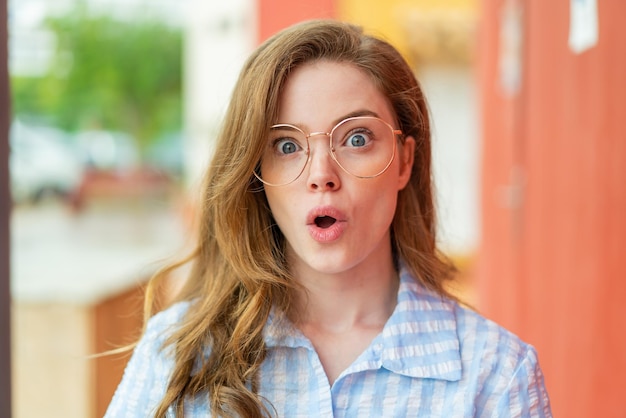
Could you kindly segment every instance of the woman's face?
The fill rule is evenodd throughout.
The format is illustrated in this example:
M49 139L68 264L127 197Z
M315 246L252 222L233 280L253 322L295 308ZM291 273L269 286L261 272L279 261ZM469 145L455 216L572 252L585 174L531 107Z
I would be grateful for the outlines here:
M274 219L287 240L287 256L292 270L297 276L309 272L330 274L349 273L391 262L390 226L395 213L398 191L405 187L410 177L414 147L413 137L406 138L404 146L398 147L394 158L388 169L377 177L365 179L352 176L341 169L329 154L329 138L324 134L309 137L310 159L300 177L292 183L281 186L265 186L265 191ZM376 115L396 129L395 116L386 98L375 86L367 74L350 64L325 61L318 61L301 66L290 74L279 101L278 124L295 125L306 133L330 132L337 122L356 114ZM292 151L288 144L286 151Z

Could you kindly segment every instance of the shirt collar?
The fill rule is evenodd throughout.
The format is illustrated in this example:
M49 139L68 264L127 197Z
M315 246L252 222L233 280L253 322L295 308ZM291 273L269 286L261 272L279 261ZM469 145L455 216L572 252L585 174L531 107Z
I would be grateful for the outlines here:
M384 368L392 372L410 377L439 379L453 381L461 380L462 371L461 357L455 310L456 304L422 285L410 274L406 268L402 267L400 273L400 281L397 306L381 332L345 373ZM273 309L268 319L264 332L266 346L270 349L279 346L295 348L300 347L314 350L312 343L282 314Z
M300 332L286 316L284 313L273 307L268 318L264 331L264 339L266 347L270 348L277 347L286 347L295 348L302 347L314 350L312 343Z

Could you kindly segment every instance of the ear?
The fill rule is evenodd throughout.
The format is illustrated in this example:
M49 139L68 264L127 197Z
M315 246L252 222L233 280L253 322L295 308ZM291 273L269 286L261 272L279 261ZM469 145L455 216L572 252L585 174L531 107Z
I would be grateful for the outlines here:
M402 190L408 183L410 179L414 162L414 155L416 143L412 136L407 136L404 141L404 143L399 149L399 154L398 155L400 162L398 184L398 190Z

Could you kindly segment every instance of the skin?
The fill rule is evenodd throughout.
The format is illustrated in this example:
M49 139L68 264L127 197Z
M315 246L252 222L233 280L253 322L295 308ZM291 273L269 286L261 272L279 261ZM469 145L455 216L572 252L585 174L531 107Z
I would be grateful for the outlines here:
M359 179L343 171L332 159L328 151L328 136L320 135L310 137L311 159L301 176L293 183L279 187L266 186L265 191L273 216L287 241L287 255L293 275L303 286L304 291L296 295L291 317L316 348L331 385L381 331L396 305L398 278L393 263L390 235L390 227L396 208L398 191L405 187L410 177L415 140L407 136L404 146L398 146L394 160L388 170L377 178ZM278 123L287 123L298 126L306 132L329 132L337 122L356 112L373 113L396 128L394 113L386 98L375 86L367 74L351 64L320 61L299 66L290 76L280 97ZM319 228L313 221L316 215L327 215L338 219L330 228Z

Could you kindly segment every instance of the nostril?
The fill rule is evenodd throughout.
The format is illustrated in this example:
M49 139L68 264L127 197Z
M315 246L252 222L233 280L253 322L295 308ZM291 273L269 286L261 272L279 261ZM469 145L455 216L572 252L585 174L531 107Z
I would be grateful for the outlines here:
M313 189L314 190L335 190L337 187L337 183L333 181L328 181L325 183L321 182L319 183L314 181L309 184L309 187Z

